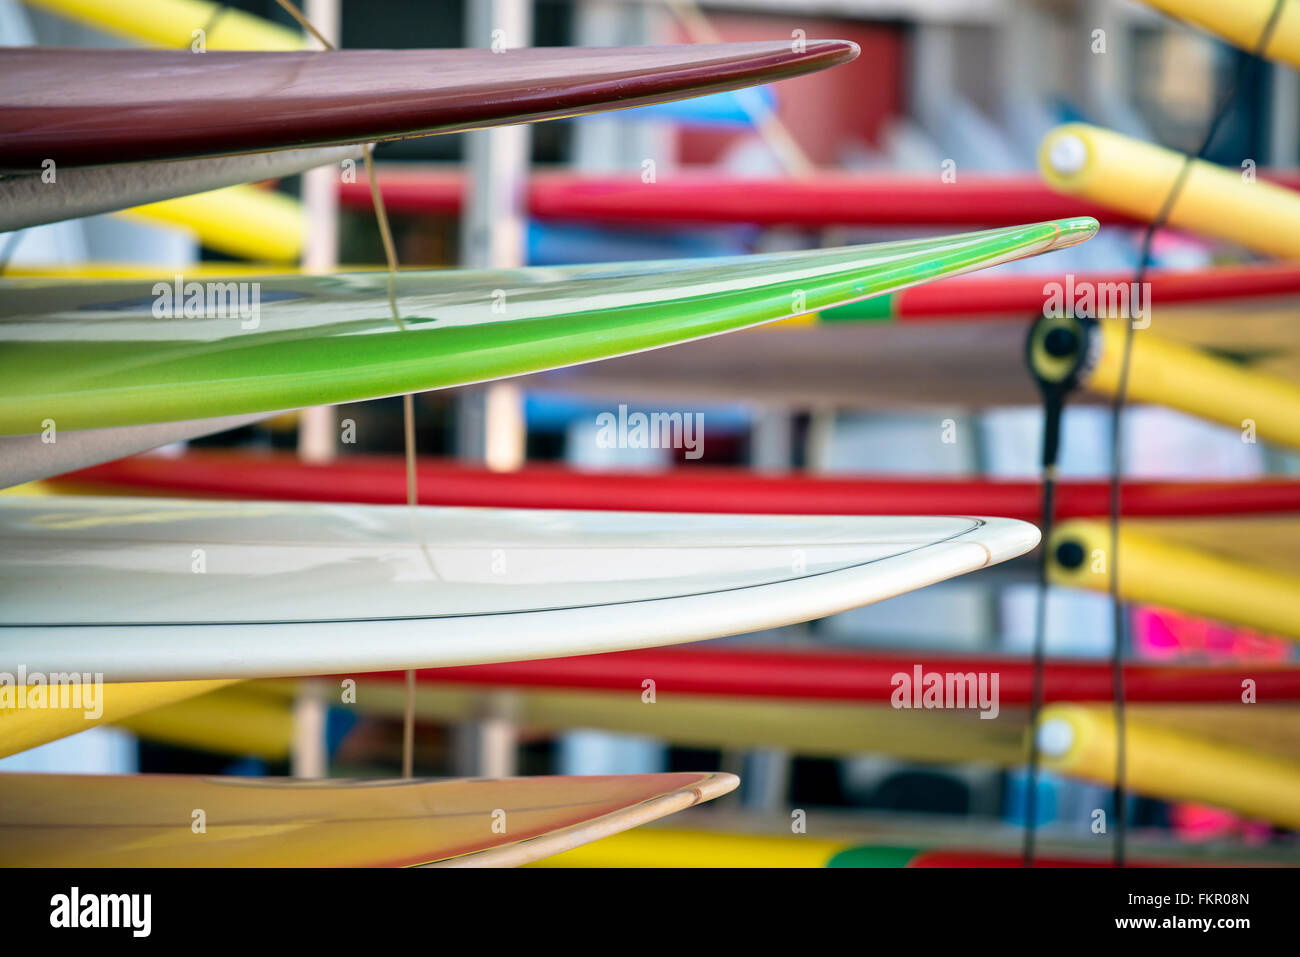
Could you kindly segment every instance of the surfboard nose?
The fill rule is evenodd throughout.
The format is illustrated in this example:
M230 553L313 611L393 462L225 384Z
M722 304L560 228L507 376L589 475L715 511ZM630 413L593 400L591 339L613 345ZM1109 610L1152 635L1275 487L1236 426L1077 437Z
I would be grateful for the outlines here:
M808 54L825 61L824 66L831 66L849 62L857 58L861 52L858 44L851 41L832 39L828 40L806 42L805 49Z
M1059 231L1055 241L1048 247L1048 251L1066 248L1081 243L1093 237L1099 229L1099 223L1094 217L1083 216L1064 219L1056 221Z

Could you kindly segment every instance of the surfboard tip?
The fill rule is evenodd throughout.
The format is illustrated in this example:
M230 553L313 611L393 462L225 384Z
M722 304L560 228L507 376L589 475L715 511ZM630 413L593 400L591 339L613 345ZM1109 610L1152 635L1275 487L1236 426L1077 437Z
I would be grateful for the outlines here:
M1098 232L1100 224L1097 219L1089 216L1081 216L1058 220L1054 224L1058 230L1056 237L1047 249L1052 250L1066 248L1083 242L1093 237Z

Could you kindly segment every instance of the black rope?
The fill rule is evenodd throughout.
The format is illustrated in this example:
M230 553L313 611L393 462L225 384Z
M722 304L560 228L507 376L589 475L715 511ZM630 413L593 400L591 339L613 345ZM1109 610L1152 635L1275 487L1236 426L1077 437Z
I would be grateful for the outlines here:
M1048 559L1047 537L1054 518L1054 503L1056 484L1056 463L1044 461L1042 484L1040 526L1043 530L1043 543L1040 549L1032 660L1033 672L1032 695L1029 722L1031 736L1025 805L1025 824L1023 836L1023 866L1032 867L1034 862L1037 818L1037 784L1039 772L1040 752L1037 740L1037 726L1044 702L1045 645ZM1059 409L1055 416L1059 425ZM1044 412L1050 418L1052 413Z
M1043 398L1044 422L1041 456L1042 482L1040 525L1042 532L1042 544L1039 551L1038 576L1032 657L1033 677L1029 718L1030 740L1026 788L1022 859L1023 866L1031 867L1034 861L1037 817L1037 787L1040 760L1037 727L1044 701L1046 649L1046 612L1051 533L1054 522L1054 509L1062 418L1067 399L1076 387L1087 360L1091 318L1071 315L1048 320L1044 315L1032 324L1026 340L1026 363L1034 377Z

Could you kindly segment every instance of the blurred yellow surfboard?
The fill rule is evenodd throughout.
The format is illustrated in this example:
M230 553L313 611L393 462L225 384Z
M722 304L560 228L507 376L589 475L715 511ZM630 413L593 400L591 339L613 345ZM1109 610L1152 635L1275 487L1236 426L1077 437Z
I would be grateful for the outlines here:
M488 780L339 780L299 781L265 778L206 778L193 776L6 774L0 777L0 865L104 867L375 866L516 866L582 845L725 794L739 783L735 776L722 773L671 773L582 777L546 777Z

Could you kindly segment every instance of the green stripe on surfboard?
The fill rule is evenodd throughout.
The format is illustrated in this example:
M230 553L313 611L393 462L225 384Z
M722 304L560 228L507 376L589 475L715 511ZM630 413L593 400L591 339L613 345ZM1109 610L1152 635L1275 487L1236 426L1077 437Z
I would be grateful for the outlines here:
M891 293L869 299L843 305L823 311L819 316L819 321L826 323L843 322L889 322L896 318L898 293Z
M825 866L832 868L903 868L924 849L912 847L874 846L854 846L843 849L832 856Z
M747 257L493 271L402 272L395 281L401 324L390 315L386 274L272 277L241 287L180 283L0 280L0 435L28 434L56 430L100 428L284 410L436 389L550 369L659 347L823 309L1078 243L1096 232L1096 220L1080 218L924 240ZM242 312L222 312L242 292Z

